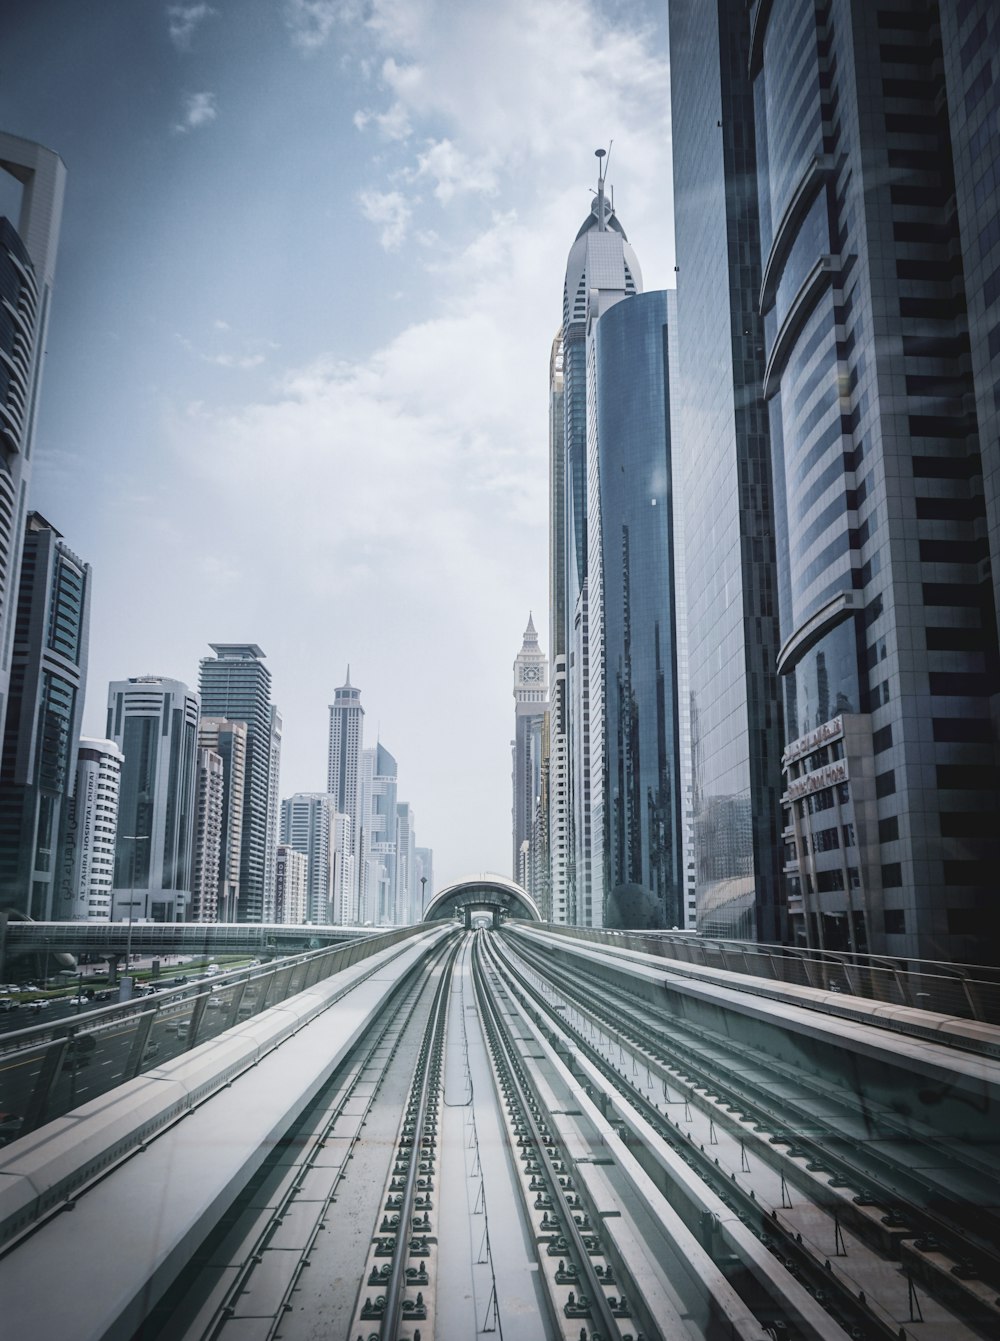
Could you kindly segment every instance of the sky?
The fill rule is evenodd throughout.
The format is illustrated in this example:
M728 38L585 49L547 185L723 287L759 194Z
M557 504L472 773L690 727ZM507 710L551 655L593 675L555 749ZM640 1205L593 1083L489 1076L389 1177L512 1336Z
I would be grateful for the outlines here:
M433 847L436 887L475 871L511 872L512 667L530 611L548 651L548 358L560 318L565 258L593 197L597 147L612 144L608 181L649 290L674 283L666 5L633 0L238 0L169 4L156 0L5 0L0 17L0 129L43 143L65 159L68 177L30 500L94 571L85 733L104 736L108 681L151 673L196 684L210 642L257 642L265 652L284 726L281 794L325 789L328 708L348 666L365 708L365 745L381 740L399 762L399 796L413 805L418 845Z

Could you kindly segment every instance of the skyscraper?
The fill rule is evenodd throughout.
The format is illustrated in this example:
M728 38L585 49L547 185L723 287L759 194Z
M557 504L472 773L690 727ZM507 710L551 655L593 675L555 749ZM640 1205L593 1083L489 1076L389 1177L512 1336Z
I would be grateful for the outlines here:
M359 876L361 866L359 841L362 818L360 804L359 775L360 752L363 746L363 725L364 711L361 705L361 691L350 683L350 667L348 666L344 685L336 689L334 702L330 707L328 750L328 792L334 796L338 812L348 816L350 821L349 852L355 859L355 869Z
M194 845L192 875L192 897L188 921L212 923L219 921L219 878L224 830L224 762L222 756L214 750L199 744L197 752L194 818Z
M1000 189L995 179L997 130L1000 119L1000 26L992 0L940 0L940 22L959 236L968 314L971 368L983 474L986 525L993 578L995 618L1000 625L1000 377L996 365L1000 352Z
M273 728L270 673L264 664L264 652L255 644L221 644L210 644L216 657L202 659L200 666L200 687L202 710L207 717L223 717L244 722L247 728L246 759L239 897L237 921L258 922L263 919L266 881L268 822L273 761Z
M39 400L39 391L60 226L66 172L57 154L35 143L0 132L0 168L21 185L21 203L17 223L0 217L0 293L3 299L3 318L0 322L0 738L2 742L12 662L17 586L23 545L31 458ZM36 901L28 891L22 891L20 903Z
M395 886L397 785L397 765L395 759L380 742L376 747L363 750L361 756L361 804L364 839L362 856L364 869L360 877L362 897L359 918L360 922L378 925L392 925L394 920L393 897Z
M588 410L589 445L588 520L590 589L591 679L590 695L592 830L595 862L601 862L607 924L684 926L681 743L679 721L672 512L672 460L668 383L668 325L674 309L674 293L646 292L614 305L597 321L592 343L592 395Z
M334 798L329 793L298 793L282 801L281 814L281 844L291 847L305 856L307 863L306 917L313 924L331 924L335 919L334 897L335 889L338 814Z
M123 752L113 891L113 920L186 921L191 901L199 698L182 681L146 675L109 684L107 736Z
M273 921L280 924L301 925L306 921L307 909L308 863L306 855L285 844L278 844L275 851L276 885L275 907Z
M547 706L547 663L540 646L531 614L523 635L522 646L514 661L515 736L512 745L512 878L529 889L534 880L526 872L532 872L531 845L535 808L541 788L543 722Z
M777 614L777 582L767 417L761 392L765 369L763 324L757 309L761 280L752 93L747 69L750 11L742 0L673 0L669 8L678 319L681 441L686 532L686 572L693 779L692 796L699 932L776 941L784 935L780 889L780 725L775 667L780 643Z
M90 570L67 546L59 533L35 511L27 517L22 553L18 603L13 633L9 701L0 767L0 900L41 921L70 915L72 900L65 878L64 843L69 801L75 788L78 744L86 685L89 626Z
M553 507L553 542L562 534L562 552L552 565L553 609L562 603L564 631L553 640L553 657L565 656L565 756L569 803L571 864L567 910L568 919L581 925L600 925L604 909L600 870L593 867L591 772L589 591L588 554L587 402L587 342L596 320L615 303L642 290L642 282L638 262L605 191L604 172L599 173L597 195L568 255L563 295L561 407L557 403L555 357L550 369L552 419L561 411L564 432L562 459L553 459L552 479L563 478L565 508Z
M280 822L280 773L283 729L283 720L276 706L271 704L270 715L269 769L267 819L265 837L264 891L263 921L267 922L274 917L277 873L275 864Z
M1000 238L994 158L998 28L990 6L896 0L877 7L841 0L826 7L786 3L749 11L733 2L710 6L719 45L706 44L706 7L682 2L671 7L671 43L680 76L673 88L682 346L690 340L688 371L700 390L699 423L709 422L726 388L710 386L711 340L728 352L742 329L753 344L756 388L742 388L752 424L765 411L770 440L781 642L775 657L784 711L785 870L792 932L810 945L934 958L996 958L995 817L1000 811L995 723L997 683L997 410L990 329L1000 294ZM728 226L728 266L715 266L712 292L705 291L706 246L734 203ZM725 492L715 488L689 510L708 521ZM730 490L756 488L756 478L731 474ZM706 207L707 179L730 189ZM767 740L757 733L754 754L765 754ZM754 291L764 323L752 321Z
M561 330L551 345L549 378L549 596L551 674L549 684L548 740L543 755L543 791L547 806L544 828L547 853L547 919L562 924L575 922L574 867L572 845L572 799L570 791L568 721L566 580L567 576L566 532L567 499L565 470L566 446L564 405L563 342Z
M70 918L107 922L111 919L115 851L122 763L124 757L113 741L85 737L80 739L77 760L76 786L70 802L64 856L64 868L68 894L61 902Z
M396 865L395 921L397 925L408 925L420 920L419 905L419 889L415 889L416 869L415 817L411 805L407 802L397 802L396 845L397 858Z
M210 750L220 756L223 764L223 789L220 846L216 883L217 921L235 922L239 896L244 802L246 778L247 728L244 722L202 715L198 727L198 748Z

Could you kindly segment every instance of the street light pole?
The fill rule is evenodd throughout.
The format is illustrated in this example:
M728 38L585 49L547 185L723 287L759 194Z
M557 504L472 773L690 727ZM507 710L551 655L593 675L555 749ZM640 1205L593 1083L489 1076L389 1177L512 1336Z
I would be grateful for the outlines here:
M150 835L131 835L125 834L120 837L132 842L131 859L131 874L129 908L127 943L124 970L128 975L131 953L134 898L135 890L136 858L136 842L141 841L150 841Z

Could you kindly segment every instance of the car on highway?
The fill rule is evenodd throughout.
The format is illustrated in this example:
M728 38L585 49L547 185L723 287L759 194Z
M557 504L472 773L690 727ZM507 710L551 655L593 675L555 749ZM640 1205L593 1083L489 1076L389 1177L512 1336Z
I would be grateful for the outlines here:
M206 1004L208 1009L220 1009L224 1004L223 998L216 996L210 996Z
M20 1002L9 997L2 997L0 1000L0 1011L12 1011L20 1008L21 1004Z

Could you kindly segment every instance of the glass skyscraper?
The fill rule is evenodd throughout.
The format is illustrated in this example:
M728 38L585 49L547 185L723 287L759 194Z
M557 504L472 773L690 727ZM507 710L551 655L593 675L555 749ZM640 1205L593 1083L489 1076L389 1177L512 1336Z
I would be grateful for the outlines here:
M706 377L708 341L755 355L744 410L755 425L765 413L771 458L780 640L775 659L783 711L783 859L791 927L796 938L821 947L962 960L996 957L997 675L997 438L1000 272L995 136L998 25L991 6L969 3L778 0L752 9L722 0L708 7L678 1L671 7L682 356L704 426L724 401ZM727 264L715 266L711 294L696 262L710 260L698 244L729 214ZM707 524L717 503L714 494L690 509Z
M589 621L588 460L587 427L588 385L587 340L595 322L615 303L642 290L642 277L635 254L605 192L602 172L590 212L579 229L568 257L563 292L562 353L562 392L558 406L554 379L552 416L561 415L563 431L562 457L553 461L552 478L562 480L564 505L553 507L554 533L562 537L562 551L552 566L553 607L563 610L564 631L553 635L554 708L565 717L565 745L557 741L560 758L564 755L568 820L567 920L580 925L602 925L604 895L601 863L594 864L593 805L596 799L591 786L595 766L591 758L590 692L591 662ZM565 682L559 657L565 657ZM560 840L555 832L549 842Z
M0 901L40 921L74 915L73 887L63 851L69 803L75 789L78 747L86 683L89 628L90 570L66 545L59 532L34 511L26 520L12 651L9 703L0 769Z
M147 675L109 684L107 736L123 753L114 867L113 920L149 919L170 922L186 920L191 906L197 754L198 697L182 681Z
M780 711L775 669L779 646L776 563L767 415L760 389L765 371L763 326L757 311L761 278L752 91L747 69L750 12L744 0L672 0L669 8L679 350L692 760L692 801L699 932L710 935L777 940L784 934L780 885Z
M15 221L0 216L0 737L2 741L12 660L18 575L23 545L32 449L37 415L42 366L61 219L66 170L58 155L38 144L0 132L0 169L20 184L20 207Z
M591 686L592 761L603 761L591 780L591 795L602 794L595 806L595 860L602 860L607 924L638 925L635 918L667 927L684 926L681 758L676 663L675 580L672 535L672 472L669 415L667 331L674 294L660 291L636 295L611 307L596 325L593 344L595 401L590 410L591 464L589 487ZM653 904L645 914L638 908L635 886L652 895Z

